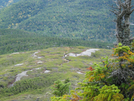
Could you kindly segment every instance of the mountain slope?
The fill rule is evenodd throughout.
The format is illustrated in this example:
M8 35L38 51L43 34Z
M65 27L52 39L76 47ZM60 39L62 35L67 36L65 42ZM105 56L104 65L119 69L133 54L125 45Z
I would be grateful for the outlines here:
M0 55L0 101L37 101L36 99L40 99L38 101L50 101L50 96L54 96L52 94L51 85L53 85L54 81L59 80L57 79L63 80L67 78L70 78L71 85L70 90L76 88L77 81L78 82L83 81L85 75L84 75L87 70L87 68L93 64L93 62L97 62L100 61L101 56L111 55L109 54L113 51L112 50L102 49L99 50L94 53L93 52L91 56L69 57L64 57L64 55L70 53L74 53L78 54L86 50L92 48L86 47L54 47L52 48L51 48L40 50L23 52L19 52L10 54ZM10 84L14 83L17 78L17 74L19 78L20 76L20 78L13 87L10 87ZM18 74L21 74L24 73L22 77ZM48 70L51 72L46 72L44 71Z
M0 13L0 27L3 28L12 28L23 29L29 31L39 32L49 36L67 37L70 38L80 38L84 40L90 40L94 39L96 40L98 39L104 41L113 41L113 37L112 33L114 33L115 26L113 22L112 21L114 17L112 13L108 10L111 8L107 5L109 4L113 4L111 0L104 1L106 0L99 1L101 0L81 0L83 1L77 0L22 0L18 2L1 10Z
M109 5L111 5L114 3L110 0L81 0L32 0L22 0L0 11L0 27L3 28L8 28L23 29L28 31L32 31L42 33L48 36L68 37L69 38L80 38L84 40L93 40L91 39L113 42L114 38L115 25L113 21L114 17L114 16L109 10L111 9ZM132 31L134 32L134 26L131 27ZM132 22L134 20L133 16L132 18ZM134 1L132 1L132 4L134 4ZM132 16L134 15L133 13Z

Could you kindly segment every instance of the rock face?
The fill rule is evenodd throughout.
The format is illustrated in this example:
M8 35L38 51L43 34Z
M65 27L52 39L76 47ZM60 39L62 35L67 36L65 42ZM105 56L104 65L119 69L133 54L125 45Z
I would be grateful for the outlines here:
M14 83L16 82L20 80L22 80L20 79L24 76L28 76L27 73L29 70L25 71L24 71L21 73L16 75L16 78L14 82L8 86L11 87L15 84Z
M16 66L22 66L24 64L22 63L20 64L13 65Z
M19 81L19 79L20 81L23 76L28 76L27 73L29 71L24 71L21 73L16 75L16 79L15 82Z
M15 82L20 81L22 77L27 76L28 76L27 73L29 71L38 70L42 68L43 67L38 67L40 68L34 68L30 70L24 71L16 75L15 81L7 87L12 87L13 86ZM45 70L44 73L48 73L52 71L49 70Z
M36 62L39 64L40 64L44 63L41 61Z
M49 70L45 70L44 73L48 73L52 71Z
M91 53L96 53L94 52L100 50L98 49L89 49L79 54L70 53L66 55L65 56L65 57L70 56L74 57L81 56L91 56Z
M40 52L35 52L33 55L33 57L37 57L37 55L35 55L39 53Z
M84 74L82 72L78 71L77 73L80 74Z

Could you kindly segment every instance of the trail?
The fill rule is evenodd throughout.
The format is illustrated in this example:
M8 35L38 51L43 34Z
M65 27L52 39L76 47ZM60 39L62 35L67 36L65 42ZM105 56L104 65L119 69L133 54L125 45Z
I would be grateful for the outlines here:
M64 57L70 56L74 57L81 56L91 56L91 53L96 53L94 52L100 50L98 49L89 49L85 51L80 53L81 54L70 53L65 55Z

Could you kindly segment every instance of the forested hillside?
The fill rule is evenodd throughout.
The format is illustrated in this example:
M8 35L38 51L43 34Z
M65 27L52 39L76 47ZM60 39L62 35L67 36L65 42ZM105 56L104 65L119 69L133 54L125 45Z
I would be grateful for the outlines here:
M110 43L102 42L102 43L94 41L86 41L73 39L73 40L66 38L49 37L46 37L45 35L34 33L34 32L32 33L20 30L12 29L0 29L0 54L11 53L13 52L24 51L39 49L42 49L51 47L55 47L58 46L56 47L69 46L85 46L94 47L103 48L107 48L108 45L112 46L112 44Z
M5 8L0 11L0 27L2 28L6 28L25 29L23 30L38 32L48 36L53 36L73 38L76 39L76 38L80 38L83 40L99 40L113 42L114 38L115 24L111 21L114 19L114 15L110 12L108 11L111 9L109 5L113 3L111 0L20 0L20 1L12 5ZM134 27L132 25L132 32L134 31ZM131 2L134 4L134 1ZM134 20L132 17L132 21Z

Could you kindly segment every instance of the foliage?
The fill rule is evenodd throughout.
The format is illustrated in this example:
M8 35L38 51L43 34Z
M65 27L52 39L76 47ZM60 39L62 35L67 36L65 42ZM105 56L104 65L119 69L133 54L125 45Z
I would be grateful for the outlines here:
M108 72L107 73L108 68L106 67L104 67L99 64L96 64L95 62L94 66L95 66L93 70L92 68L88 70L90 70L90 71L86 73L86 78L87 78L89 82L91 82L95 80L95 81L99 81L104 79Z
M117 86L113 85L109 86L106 85L104 86L100 89L99 90L100 94L93 99L96 101L122 101L124 97L122 94L119 94L120 91Z
M39 0L20 0L20 1L14 4L3 9L1 9L0 14L0 27L3 28L12 28L23 29L29 31L33 31L37 33L41 33L46 35L49 36L55 36L63 38L66 37L66 38L88 40L99 40L102 42L113 42L114 39L115 41L115 37L113 37L112 33L114 33L114 25L113 21L111 24L111 19L113 19L113 14L108 12L110 8L108 5L114 3L110 0L97 1L95 0L81 0L83 1L75 0L57 0L59 1L53 0L43 0L45 1Z
M67 101L66 97L67 99L67 95L63 95L62 97L54 97L56 96L51 97L51 101Z
M86 73L85 80L81 83L79 83L80 85L81 86L76 89L77 91L77 93L75 93L76 96L72 96L73 94L69 95L65 98L66 100L64 101L69 101L67 100L71 99L71 101L80 101L77 99L81 99L81 101L124 101L131 101L133 100L134 90L134 68L133 70L134 65L133 61L134 54L131 49L132 48L127 46L123 46L120 44L114 49L114 53L116 58L112 59L107 58L109 57L102 58L103 60L103 61L97 64L96 63L91 67L87 68L88 71ZM118 55L119 54L121 55ZM76 100L73 100L74 99Z
M52 47L70 46L86 46L95 47L97 45L98 48L106 48L107 45L109 45L109 43L102 43L93 41L89 41L77 40L76 39L72 40L67 38L48 37L44 35L40 34L27 32L22 30L8 29L0 29L0 54L11 53L21 51L27 51L31 50L42 49Z
M51 97L51 101L78 101L82 99L77 93L79 93L73 90L71 90L71 95L66 95L66 94L60 97L54 97L56 96Z
M69 92L70 85L69 80L70 79L65 79L65 81L63 82L59 80L54 82L54 85L52 89L53 89L53 94L57 96L63 96L64 94L68 94Z
M117 54L118 54L122 52L128 52L130 50L129 46L123 46L121 45L123 44L119 43L117 49L116 47L114 51L114 55Z

